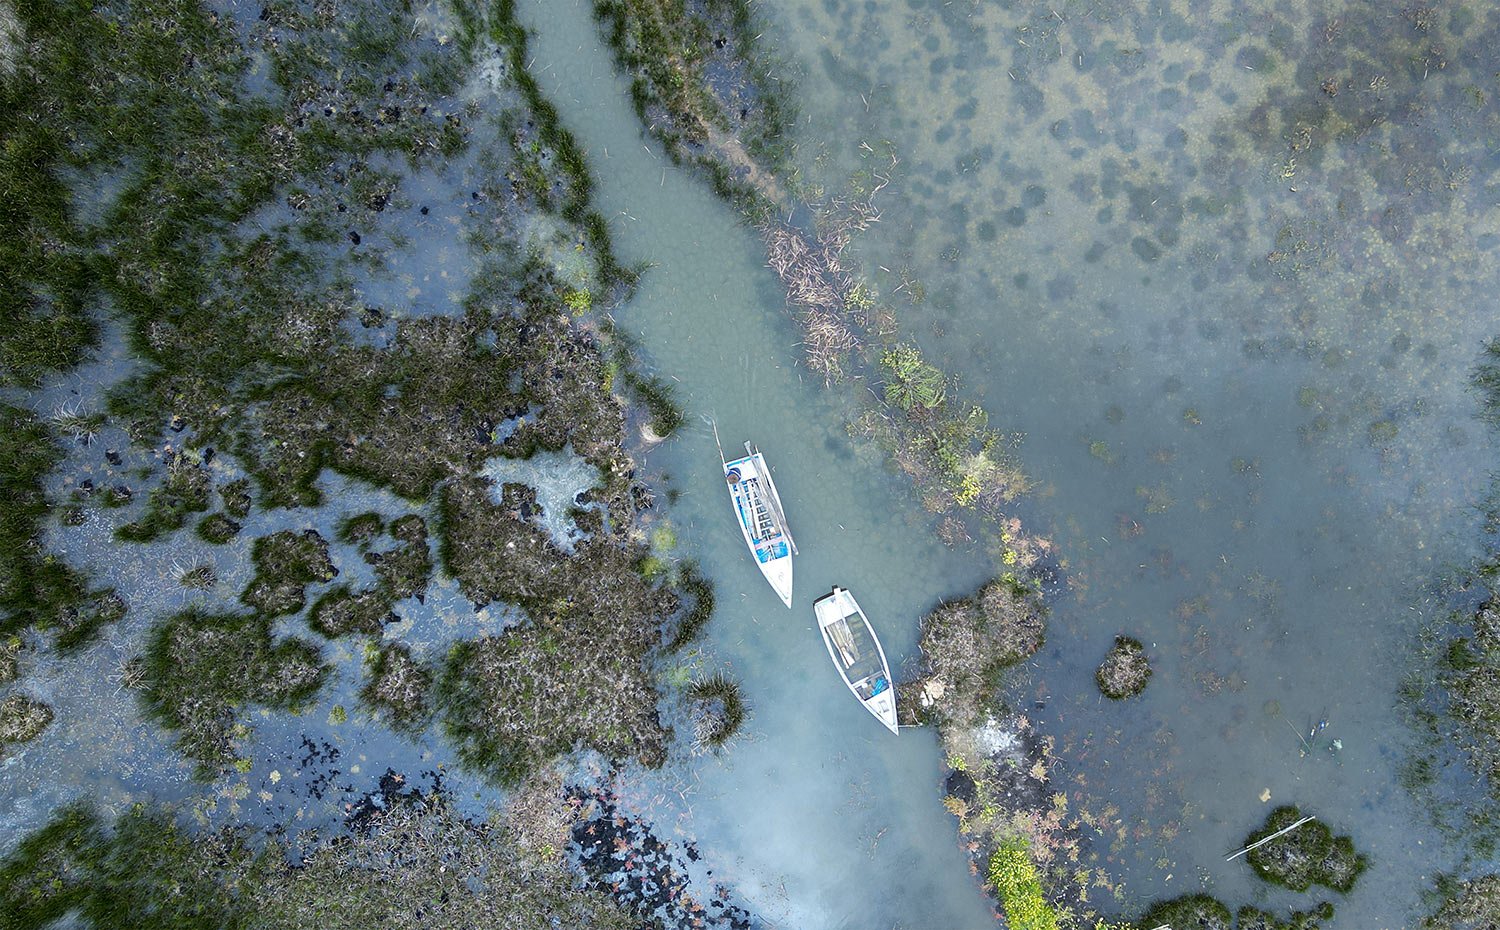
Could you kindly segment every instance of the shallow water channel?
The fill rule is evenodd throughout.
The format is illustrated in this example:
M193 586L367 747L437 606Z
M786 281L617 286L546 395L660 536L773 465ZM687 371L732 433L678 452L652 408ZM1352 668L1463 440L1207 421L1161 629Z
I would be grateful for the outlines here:
M646 457L645 467L682 492L670 513L683 551L698 559L717 586L719 609L710 631L708 664L724 663L742 680L750 707L749 738L734 740L725 753L669 770L661 781L690 786L654 814L662 827L675 815L682 830L699 837L718 878L737 888L750 909L787 927L926 926L983 927L993 920L954 840L951 816L940 806L940 759L934 735L914 730L894 739L853 700L835 674L814 625L811 602L836 583L854 590L880 633L893 666L914 651L917 618L938 599L966 593L987 575L983 561L943 551L905 485L887 474L878 458L857 455L822 384L798 368L798 337L756 237L698 180L673 168L643 140L623 83L598 40L586 3L522 3L519 16L538 32L531 47L534 74L586 151L623 262L654 261L618 322L646 345L651 361L674 380L692 421L682 434ZM793 608L786 610L749 560L731 513L711 430L703 417L714 416L728 454L748 439L757 443L771 464L800 548Z

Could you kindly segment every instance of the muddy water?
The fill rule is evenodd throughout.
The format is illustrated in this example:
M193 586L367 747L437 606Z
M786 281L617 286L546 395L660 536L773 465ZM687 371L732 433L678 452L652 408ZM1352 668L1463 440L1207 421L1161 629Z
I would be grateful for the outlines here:
M656 818L700 838L717 878L735 885L750 908L787 927L904 926L982 927L993 921L953 837L952 819L940 805L938 747L931 733L909 730L894 738L856 704L835 674L813 625L812 601L836 583L853 589L873 620L893 665L913 653L917 618L936 599L965 592L986 575L977 557L956 557L936 544L926 517L879 461L857 453L842 432L840 412L815 380L798 368L797 333L781 313L782 299L757 239L700 182L674 169L646 143L584 3L548 1L521 5L521 19L538 31L531 48L537 80L587 150L601 209L609 217L623 261L653 261L618 323L648 346L650 361L673 380L691 416L688 429L647 456L645 466L682 494L670 511L682 550L698 558L717 586L719 608L700 667L728 666L741 678L752 712L749 738L735 741L723 755L676 767L642 794L665 794ZM707 416L715 417L727 452L753 439L771 462L799 547L794 605L788 611L751 563L732 517Z

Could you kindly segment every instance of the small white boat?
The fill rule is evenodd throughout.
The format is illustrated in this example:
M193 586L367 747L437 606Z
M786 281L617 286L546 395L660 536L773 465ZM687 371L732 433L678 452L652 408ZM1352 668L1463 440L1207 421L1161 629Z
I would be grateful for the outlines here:
M747 441L745 457L722 464L732 501L745 541L759 568L786 606L791 607L793 585L793 557L798 551L787 527L787 523L775 485L763 456Z
M894 734L898 732L895 693L884 652L873 629L850 592L835 585L830 594L816 600L814 607L823 639L833 662L846 684L863 706Z

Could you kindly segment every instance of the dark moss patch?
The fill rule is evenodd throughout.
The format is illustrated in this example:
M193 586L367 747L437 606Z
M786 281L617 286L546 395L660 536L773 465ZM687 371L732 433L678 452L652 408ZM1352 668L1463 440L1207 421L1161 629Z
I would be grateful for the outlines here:
M1177 930L1233 930L1233 916L1227 907L1216 899L1204 894L1191 894L1153 904L1136 923L1137 930L1152 930L1167 925Z
M1249 852L1246 857L1256 874L1266 881L1303 892L1315 883L1346 894L1367 865L1367 859L1357 852L1350 837L1334 835L1321 821L1313 820L1286 834ZM1297 807L1288 805L1272 810L1263 827L1246 838L1244 845L1249 846L1299 820L1304 815Z
M53 712L48 705L19 693L12 693L0 702L0 759L4 756L8 746L27 742L39 736L53 720Z
M913 689L930 696L917 702L919 715L958 722L974 720L992 696L1002 670L1034 654L1042 645L1045 627L1044 609L1036 593L1004 579L987 584L971 598L944 603L922 620L921 645L925 666L922 685Z
M340 585L326 592L315 601L309 615L309 625L313 630L330 639L349 634L379 634L385 624L396 619L391 610L394 602L386 590L380 589L353 592L347 585Z
M267 618L296 613L305 605L306 588L309 584L331 580L338 573L329 556L328 544L314 529L298 533L288 530L257 538L251 554L257 573L241 595L241 601Z
M317 648L299 639L272 642L269 618L255 615L211 614L192 607L165 620L152 631L144 656L142 696L147 709L159 723L177 732L179 750L197 763L200 777L214 777L235 758L233 742L238 709L250 704L290 710L310 700L321 686L328 671Z
M693 727L694 746L709 749L719 749L742 727L747 715L747 708L737 682L721 671L706 678L695 681L687 690Z
M428 693L433 677L431 671L412 656L408 647L399 643L389 643L372 652L366 664L366 682L360 693L365 704L385 716L395 728L408 731L421 729L431 715Z
M1111 699L1119 700L1139 694L1146 686L1153 673L1141 643L1136 639L1122 635L1116 637L1114 645L1096 671L1096 681L1101 692Z
M197 524L196 531L198 536L206 542L217 545L225 544L235 537L242 530L242 525L223 513L215 513L204 518Z

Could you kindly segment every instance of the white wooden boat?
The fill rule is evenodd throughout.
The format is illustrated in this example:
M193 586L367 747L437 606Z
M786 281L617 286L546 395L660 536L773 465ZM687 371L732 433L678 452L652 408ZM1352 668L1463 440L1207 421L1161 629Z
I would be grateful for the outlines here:
M814 607L820 630L831 659L848 687L862 705L893 733L898 733L895 691L884 652L873 629L850 592L835 585L831 593L817 600Z
M793 556L797 553L770 470L760 452L747 442L745 457L722 464L736 516L748 547L762 573L785 604L790 608L793 588Z

